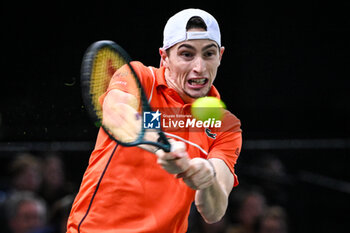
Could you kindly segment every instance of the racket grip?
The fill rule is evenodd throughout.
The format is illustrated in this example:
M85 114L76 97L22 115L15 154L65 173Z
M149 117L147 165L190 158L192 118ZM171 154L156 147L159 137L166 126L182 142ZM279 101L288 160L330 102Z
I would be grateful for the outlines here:
M162 149L166 152L170 152L171 150L171 146L168 140L164 134L163 133L159 133L159 138L157 140L158 143L162 144L162 148L160 149Z

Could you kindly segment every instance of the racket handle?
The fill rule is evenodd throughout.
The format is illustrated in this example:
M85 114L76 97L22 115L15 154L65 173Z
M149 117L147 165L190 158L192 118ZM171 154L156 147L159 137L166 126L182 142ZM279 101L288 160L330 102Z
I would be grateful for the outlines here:
M163 144L162 147L162 149L166 152L170 152L171 150L171 146L166 137L163 133L159 133L159 137L157 141L162 144Z

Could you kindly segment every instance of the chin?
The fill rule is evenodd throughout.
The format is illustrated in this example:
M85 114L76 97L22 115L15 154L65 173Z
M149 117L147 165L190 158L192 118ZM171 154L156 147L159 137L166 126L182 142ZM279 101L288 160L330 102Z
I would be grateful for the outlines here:
M203 91L199 92L187 92L186 94L190 97L195 99L207 96L209 92L209 91Z

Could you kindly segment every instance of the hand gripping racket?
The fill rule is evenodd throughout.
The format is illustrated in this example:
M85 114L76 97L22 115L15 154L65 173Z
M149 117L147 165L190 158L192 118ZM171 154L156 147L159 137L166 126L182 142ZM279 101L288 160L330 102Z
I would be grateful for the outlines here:
M170 144L161 129L146 130L143 123L144 113L152 111L145 94L140 81L135 72L131 64L131 58L124 49L112 41L103 40L93 43L86 51L83 58L81 70L81 84L83 100L90 116L94 123L98 127L102 127L106 133L111 139L124 146L135 146L143 144L153 145L167 152L170 152ZM102 104L99 99L108 89L110 83L115 84L117 88L111 88L105 98ZM151 140L146 136L150 134L153 135Z

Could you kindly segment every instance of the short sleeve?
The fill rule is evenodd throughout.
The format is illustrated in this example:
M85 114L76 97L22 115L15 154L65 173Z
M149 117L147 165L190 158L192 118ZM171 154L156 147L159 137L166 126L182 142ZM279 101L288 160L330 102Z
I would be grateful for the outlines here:
M238 186L238 179L234 168L240 153L242 145L242 132L240 128L240 122L234 115L230 114L230 115L224 118L224 125L221 131L223 132L217 132L217 137L213 143L210 148L209 153L207 158L217 158L223 160L226 164L234 176L235 181L234 182L234 186Z

